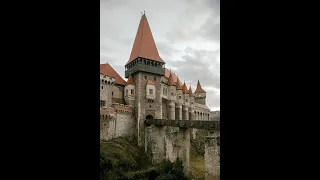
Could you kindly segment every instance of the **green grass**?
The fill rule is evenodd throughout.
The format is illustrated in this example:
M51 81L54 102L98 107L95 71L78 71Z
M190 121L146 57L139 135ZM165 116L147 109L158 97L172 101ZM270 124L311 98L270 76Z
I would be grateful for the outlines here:
M202 156L199 156L195 157L190 157L190 176L191 178L200 180L202 179L204 180L205 172L204 157Z

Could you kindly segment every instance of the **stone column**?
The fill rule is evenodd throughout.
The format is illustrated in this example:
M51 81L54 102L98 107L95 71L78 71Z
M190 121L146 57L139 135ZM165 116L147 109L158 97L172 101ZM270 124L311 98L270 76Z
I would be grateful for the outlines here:
M171 101L168 103L168 119L171 120L175 120L175 102Z
M178 115L177 119L180 120L182 120L182 105L178 105L179 112Z
M189 117L188 107L186 106L182 106L183 109L182 114L183 112L183 117L182 115L183 119L181 120L189 120L189 119L188 115Z
M205 179L208 180L219 180L220 178L220 169L219 165L220 160L219 149L217 143L217 137L219 137L219 135L217 132L213 133L210 133L209 131L208 135L205 140Z

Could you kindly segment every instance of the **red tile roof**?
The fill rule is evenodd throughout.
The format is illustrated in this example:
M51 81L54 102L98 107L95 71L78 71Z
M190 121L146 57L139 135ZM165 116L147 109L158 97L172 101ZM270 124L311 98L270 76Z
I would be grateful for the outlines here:
M190 85L189 90L189 97L193 97L194 96Z
M166 67L165 70L165 77L169 78L171 72L172 76L173 80L176 84L178 77L177 79L177 75L174 73L169 71ZM182 84L181 80L180 82L179 80L180 84Z
M168 80L168 85L171 86L175 86L175 84L173 80L172 73L170 73Z
M196 89L194 93L206 93L202 88L200 84L199 80L198 80Z
M140 22L136 36L132 49L131 54L129 60L127 64L129 63L138 57L141 57L161 62L165 63L164 62L159 55L153 36L146 17L147 16L143 15L140 21Z
M108 63L104 64L100 64L100 73L101 73L108 76L113 77L115 78L115 82L116 84L125 85L127 84L125 80L123 79L122 78Z
M182 89L184 94L188 94L188 90L186 85L184 81L184 83Z
M176 89L177 90L182 90L182 88L179 78L177 76Z
M132 84L130 85L134 85L133 79L131 75L129 75L129 77L127 81L127 85Z

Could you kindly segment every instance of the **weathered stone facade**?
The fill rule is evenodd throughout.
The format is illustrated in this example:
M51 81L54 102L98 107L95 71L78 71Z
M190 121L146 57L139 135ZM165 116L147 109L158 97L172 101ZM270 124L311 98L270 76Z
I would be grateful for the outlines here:
M100 78L101 82L100 95L100 101L101 105L100 114L100 138L106 140L121 136L130 136L136 138L138 146L144 147L146 153L152 163L157 164L167 159L173 162L178 159L182 160L186 172L189 172L190 144L190 138L195 138L196 129L178 127L149 125L145 123L147 119L189 120L210 120L210 109L205 105L206 93L201 87L198 81L197 90L193 93L191 87L187 88L185 83L182 85L181 81L170 72L169 76L164 66L164 62L159 56L156 49L149 48L154 46L152 42L145 42L146 41L153 41L153 37L142 37L153 35L149 32L145 36L140 29L151 32L146 19L144 14L140 23L136 41L142 40L143 42L135 42L129 61L125 66L125 77L129 77L127 84L119 83L125 81L116 73L109 77L107 72L101 72ZM212 153L216 152L212 145L211 139L206 145L206 169L209 179L217 172L211 172L211 166L216 166L216 160L211 158ZM148 51L144 51L143 48L148 48ZM144 42L149 46L143 46ZM133 57L134 53L138 57ZM116 79L112 76L118 77Z

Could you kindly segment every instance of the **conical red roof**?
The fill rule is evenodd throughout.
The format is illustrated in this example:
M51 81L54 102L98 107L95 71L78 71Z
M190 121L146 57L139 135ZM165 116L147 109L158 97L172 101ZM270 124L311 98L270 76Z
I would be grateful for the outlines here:
M130 85L134 85L133 79L131 75L130 74L127 82L127 85L132 84Z
M189 97L193 97L193 93L190 85L189 90Z
M126 85L127 84L125 80L123 79L122 78L108 63L104 64L100 64L100 73L101 73L108 76L116 78L115 79L115 83L123 85Z
M197 86L197 87L194 93L206 93L202 88L198 79Z
M171 86L175 86L175 84L173 80L173 75L172 77L171 71L168 79L168 85Z
M186 85L184 81L184 83L182 89L184 94L188 94L188 90Z
M138 57L146 58L149 59L165 63L164 62L159 55L153 36L147 20L146 15L143 15L140 21L140 22L136 36L132 49L131 54L129 60L127 64L129 63Z
M179 78L177 78L176 86L176 90L182 90L182 86L181 86Z

